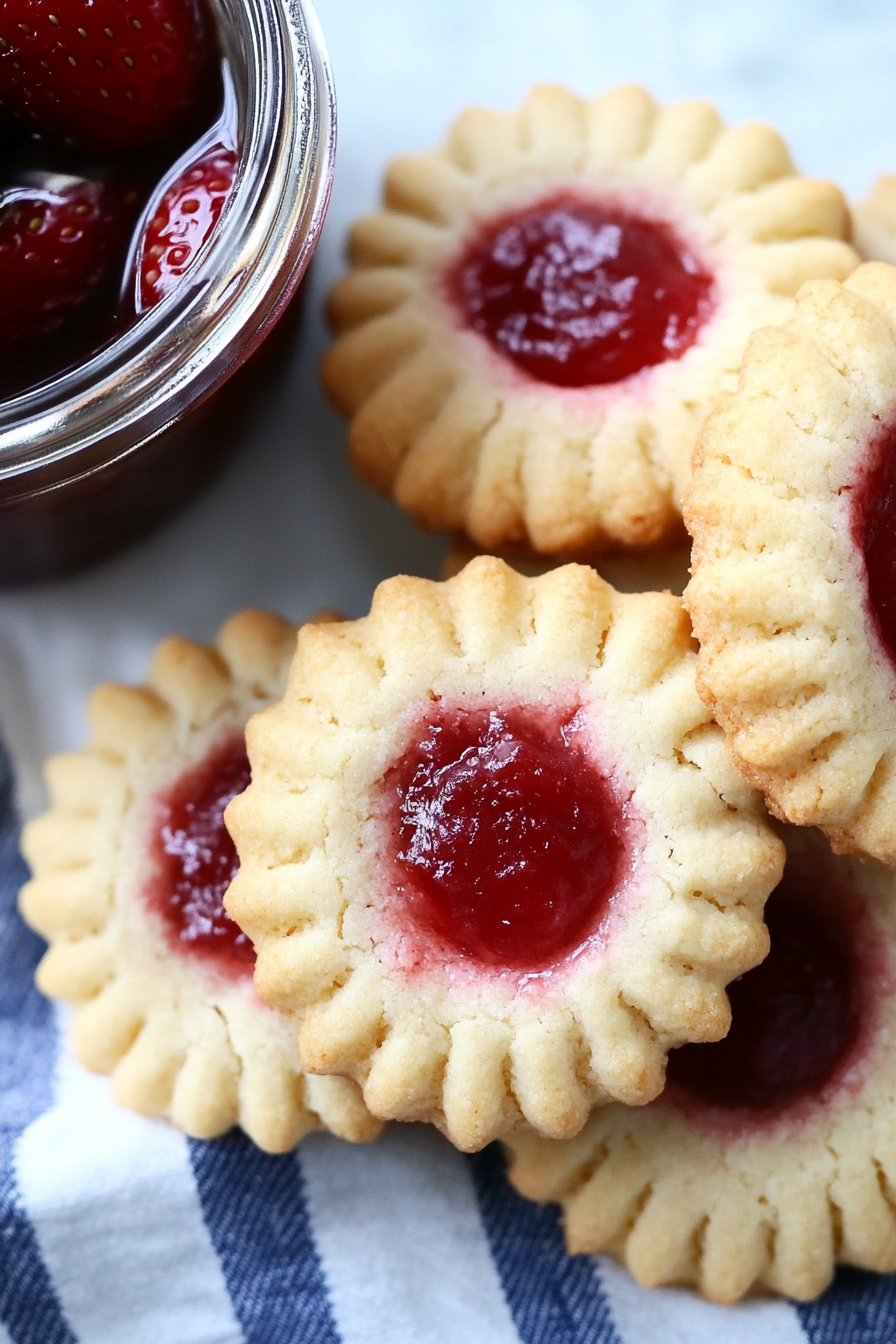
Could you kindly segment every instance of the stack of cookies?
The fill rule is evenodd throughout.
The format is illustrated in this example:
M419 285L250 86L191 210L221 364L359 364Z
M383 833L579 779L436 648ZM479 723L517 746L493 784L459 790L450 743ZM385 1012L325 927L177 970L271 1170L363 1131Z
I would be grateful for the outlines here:
M689 1283L720 1303L763 1289L810 1299L829 1283L835 1263L896 1269L896 318L896 270L852 250L849 211L836 186L797 175L781 138L763 125L726 129L705 102L659 108L644 90L624 87L588 103L556 88L537 88L518 113L465 112L440 150L392 164L383 208L354 227L350 271L330 296L337 339L323 365L327 391L348 414L356 468L424 524L455 536L443 583L401 576L381 584L363 620L321 614L299 630L259 611L234 616L211 649L172 638L158 648L145 688L100 687L91 704L91 745L48 763L52 810L25 830L34 879L21 892L22 913L51 943L37 976L45 993L74 1002L74 1049L87 1066L110 1075L122 1103L208 1138L238 1123L265 1149L284 1152L313 1127L365 1141L387 1120L431 1122L465 1152L502 1138L513 1183L527 1196L561 1203L570 1251L616 1253L642 1284Z

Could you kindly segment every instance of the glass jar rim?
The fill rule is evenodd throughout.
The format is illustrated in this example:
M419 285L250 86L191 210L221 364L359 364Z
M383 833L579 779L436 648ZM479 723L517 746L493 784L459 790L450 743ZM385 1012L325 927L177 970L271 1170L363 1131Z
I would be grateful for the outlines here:
M85 363L0 403L0 485L31 490L36 472L45 487L91 474L137 449L200 402L244 362L270 330L296 290L316 245L329 200L335 150L335 100L331 71L319 23L309 0L211 0L225 57L235 83L240 154L236 184L215 231L181 285Z

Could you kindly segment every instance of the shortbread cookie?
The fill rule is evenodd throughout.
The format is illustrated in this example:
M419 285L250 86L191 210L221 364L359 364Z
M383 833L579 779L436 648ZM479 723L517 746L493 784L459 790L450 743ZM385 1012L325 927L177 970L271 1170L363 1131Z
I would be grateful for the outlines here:
M668 591L680 597L689 579L690 546L690 541L668 548L607 554L597 558L593 566L602 577L620 592ZM526 548L516 547L502 550L499 556L520 573L533 577L547 572L561 563L557 559L538 554ZM462 534L456 534L451 541L442 566L442 577L447 579L455 576L472 558L484 552Z
M729 744L750 781L765 790L771 808L786 821L823 826L837 849L861 851L896 864L896 454L896 268L869 262L845 283L818 280L803 287L787 327L760 331L750 341L739 390L709 418L700 442L685 515L694 537L693 577L685 596L701 646L697 684L729 736Z
M865 260L877 260L896 265L896 175L883 175L876 181L867 199L852 208L854 242L857 250Z
M461 1149L474 1150L524 1120L545 1134L568 1137L580 1129L592 1104L614 1098L642 1104L660 1092L669 1046L723 1036L730 1019L724 984L763 957L767 944L760 911L780 874L781 846L763 819L760 800L741 782L695 689L692 643L680 602L666 594L619 595L587 567L571 565L528 580L495 558L481 556L445 584L401 576L379 586L368 618L302 630L284 701L254 717L246 731L254 782L226 811L242 864L226 905L257 948L256 986L264 1000L297 1018L302 1063L309 1072L343 1074L361 1083L368 1108L380 1117L435 1122Z
M558 1145L523 1133L511 1136L511 1180L525 1195L562 1203L568 1248L574 1252L612 1251L644 1286L687 1282L715 1301L732 1302L751 1291L767 1290L806 1300L826 1288L837 1262L885 1272L896 1268L896 875L882 866L834 856L816 831L789 832L785 877L766 908L772 950L764 963L730 988L734 1022L725 1041L684 1047L670 1056L666 1092L647 1108L606 1107L597 1112L574 1141Z
M860 260L848 244L849 214L836 186L797 175L781 137L765 125L725 128L711 105L696 100L661 109L641 87L621 87L588 102L558 87L537 87L517 113L468 110L456 120L442 149L396 160L387 173L384 208L357 223L351 235L351 272L333 289L328 312L339 338L323 362L323 382L336 406L352 417L350 451L360 475L396 500L427 528L465 530L486 551L516 544L578 560L613 547L649 547L681 533L680 501L698 428L719 388L734 387L747 337L756 326L783 320L802 281L814 276L844 278Z
M91 743L85 750L56 756L46 764L52 809L26 827L22 846L35 874L19 897L24 917L51 942L36 977L44 993L75 1004L72 1032L75 1053L87 1068L112 1075L116 1099L145 1115L165 1115L189 1135L211 1138L238 1123L260 1146L271 1151L287 1150L307 1131L324 1126L354 1141L372 1137L379 1127L366 1111L354 1084L341 1079L307 1079L301 1071L292 1024L260 1002L252 986L253 947L225 913L221 899L237 863L234 848L223 826L223 807L250 779L243 732L249 715L281 694L295 643L295 628L263 612L246 611L224 624L214 649L170 637L155 650L147 687L101 686L90 699Z

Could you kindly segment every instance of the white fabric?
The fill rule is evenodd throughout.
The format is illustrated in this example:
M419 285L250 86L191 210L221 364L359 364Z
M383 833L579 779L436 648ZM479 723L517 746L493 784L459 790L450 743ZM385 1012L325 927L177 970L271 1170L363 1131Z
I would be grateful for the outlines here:
M468 1339L479 1344L519 1344L517 1336L489 1250L465 1161L438 1133L417 1126L406 1130L390 1130L371 1148L349 1147L328 1136L313 1135L301 1146L300 1159L306 1183L313 1234L322 1263L339 1332L345 1344L451 1344Z
M749 1302L735 1307L723 1307L705 1302L687 1290L663 1289L649 1293L640 1288L620 1266L611 1260L602 1258L598 1269L600 1281L608 1298L616 1326L623 1340L632 1344L806 1344L806 1338L794 1308L788 1303L780 1301Z
M294 377L253 428L251 445L202 499L157 535L88 576L0 596L0 730L15 758L22 811L31 815L43 805L39 763L47 753L84 742L86 692L100 679L140 680L154 642L169 631L207 639L228 614L245 605L269 606L297 619L324 605L362 614L377 580L401 569L436 576L444 542L419 536L402 514L353 481L344 458L344 425L324 406L315 375L325 336L319 313L322 293L338 272L348 220L373 205L387 157L437 142L455 109L469 101L512 107L536 79L560 80L587 94L622 80L642 80L662 99L699 95L715 98L727 120L766 119L786 133L801 168L837 178L851 194L864 194L876 172L896 168L892 95L896 53L896 9L890 1L756 0L554 0L550 6L525 0L319 0L340 98L340 153L332 207L314 271ZM89 1079L64 1058L55 1107L26 1130L17 1149L21 1192L67 1315L83 1342L112 1344L235 1344L241 1337L202 1218L183 1141L169 1130L116 1110L104 1082ZM438 1138L416 1132L389 1136L378 1149L350 1149L313 1137L302 1154L312 1218L340 1330L348 1344L510 1344L516 1336L477 1218L466 1169ZM724 1313L680 1292L646 1295L609 1263L600 1272L625 1344L800 1344L804 1337L792 1308L768 1303ZM397 1253L409 1265L439 1263L445 1288L438 1300L405 1293L398 1304L385 1276Z

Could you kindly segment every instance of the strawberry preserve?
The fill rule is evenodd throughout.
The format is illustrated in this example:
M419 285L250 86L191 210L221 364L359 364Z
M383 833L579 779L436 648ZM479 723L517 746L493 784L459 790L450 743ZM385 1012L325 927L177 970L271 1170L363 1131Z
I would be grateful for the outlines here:
M155 875L144 893L148 906L157 916L174 950L210 961L233 974L250 974L255 962L253 945L224 910L223 898L238 867L236 850L224 825L223 814L226 805L249 785L250 770L243 737L239 736L220 745L188 772L160 799L150 850Z
M575 711L559 714L537 707L516 706L487 710L440 706L420 725L399 763L386 777L396 890L404 911L402 932L409 937L412 929L431 950L440 947L493 968L535 972L565 959L598 931L619 883L625 856L623 811L610 782L591 762L581 742L582 732Z
M679 358L692 346L715 307L714 278L669 224L612 203L562 193L482 225L446 278L449 295L465 324L484 336L495 350L536 381L563 387L580 388L618 383L654 365Z
M198 0L70 0L2 0L0 7L0 128L11 147L0 167L0 394L14 395L83 361L135 321L148 297L155 303L167 292L147 282L176 253L181 276L212 233L222 209L210 215L200 208L209 191L209 178L221 179L220 165L204 174L197 167L207 160L210 142L229 155L225 196L234 184L237 159L234 97L222 108L221 61L214 24ZM169 196L178 191L192 206L194 242L161 234L155 223Z
M0 584L70 572L132 541L187 500L251 428L253 408L269 391L276 363L209 399L247 361L283 313L307 266L328 199L332 168L334 109L330 76L312 12L276 0L71 0L3 0L0 4L0 479Z
M783 879L767 903L766 918L771 944L767 959L728 987L733 1022L725 1039L714 1043L686 1045L670 1053L663 1105L671 1105L703 1124L737 1134L776 1122L797 1123L812 1107L832 1097L868 1053L875 1029L880 994L888 992L889 976L883 958L881 937L866 906L830 854L810 838L799 856L790 855Z

